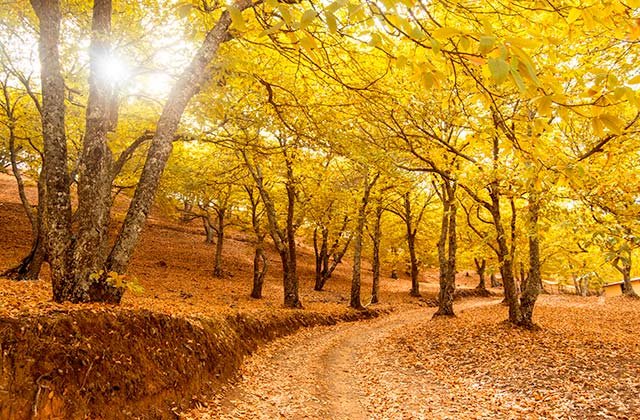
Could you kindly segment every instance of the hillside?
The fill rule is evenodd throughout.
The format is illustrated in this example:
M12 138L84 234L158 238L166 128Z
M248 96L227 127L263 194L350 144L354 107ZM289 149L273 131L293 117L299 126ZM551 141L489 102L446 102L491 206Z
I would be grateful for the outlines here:
M432 305L437 289L435 273L428 272L423 283L424 297L419 299L409 297L410 282L403 273L399 280L383 279L381 286L381 303L362 313L347 309L350 280L349 260L340 265L322 292L313 291L313 250L301 242L299 259L300 289L304 310L287 310L282 307L281 267L275 250L268 249L269 268L264 287L264 300L250 299L253 249L242 232L232 232L226 242L224 256L225 270L229 273L223 280L211 277L213 247L206 244L199 226L175 222L154 214L147 225L129 271L142 290L126 292L121 306L55 304L51 300L51 290L46 266L39 281L16 282L0 278L0 327L4 332L0 344L4 350L0 389L9 390L8 399L0 394L0 417L20 417L40 413L43 419L50 415L98 415L104 406L118 402L126 412L165 419L177 407L187 408L194 394L214 392L235 370L240 361L260 343L291 332L302 326L333 324L340 321L367 318L401 308ZM12 177L0 173L0 235L3 251L0 255L0 271L9 268L28 252L30 244L29 225L17 198L17 189ZM363 280L363 300L367 301L370 285L370 269ZM125 209L125 199L120 199L115 211ZM32 184L27 190L30 199L35 200ZM162 379L157 379L159 368L164 371ZM104 418L119 418L103 413Z

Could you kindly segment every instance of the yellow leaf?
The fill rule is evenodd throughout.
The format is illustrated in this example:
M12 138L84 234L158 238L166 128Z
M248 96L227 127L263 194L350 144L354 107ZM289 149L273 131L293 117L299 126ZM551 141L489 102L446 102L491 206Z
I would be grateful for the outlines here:
M262 31L259 35L259 37L262 37L278 32L284 24L284 22L280 21L273 26Z
M305 36L300 39L300 43L303 47L309 51L311 51L318 47L313 37L309 36Z
M573 23L579 19L582 15L582 11L581 9L573 8L569 13L567 18L567 22L570 24Z
M595 135L601 137L604 135L604 125L598 116L592 118L592 128L594 132Z
M609 114L602 114L599 118L606 128L607 128L613 133L617 135L621 135L624 129L624 125L623 121L619 118L613 115Z
M336 33L337 31L337 20L334 14L330 12L326 11L325 12L325 17L328 28L330 33Z
M509 74L510 68L508 64L503 59L499 58L489 58L488 63L488 67L491 73L491 75L494 80L496 84L500 84L504 82L507 78Z
M537 100L538 110L539 115L547 117L552 115L551 114L553 101L551 96L542 96Z
M485 58L473 56L470 56L466 57L466 59L473 64L481 66L485 65L487 62L487 60Z
M496 40L496 36L483 36L481 37L480 37L478 49L479 53L484 54L492 50L494 46Z
M231 17L233 26L238 30L243 31L246 29L246 25L241 11L237 6L233 5L227 5L227 9Z
M305 11L301 17L300 22L300 26L298 26L302 29L305 29L309 24L313 22L313 21L317 15L316 11L311 9L309 9Z
M438 38L445 39L450 38L453 36L460 34L460 31L456 29L447 27L441 27L433 31L432 35L434 38Z
M626 83L634 85L640 84L640 75L638 75L628 80L628 82Z
M516 46L520 48L527 48L532 49L536 48L540 46L540 42L532 39L528 39L515 37L511 37L506 39L506 42L512 45Z

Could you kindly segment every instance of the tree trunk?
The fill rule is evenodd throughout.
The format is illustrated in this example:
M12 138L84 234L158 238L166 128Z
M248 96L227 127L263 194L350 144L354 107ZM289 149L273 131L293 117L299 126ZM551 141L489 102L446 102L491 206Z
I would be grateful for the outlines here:
M297 253L295 237L296 228L295 223L295 202L296 198L295 183L293 168L289 159L287 159L287 181L286 185L287 199L286 241L287 252L286 253L288 261L287 268L284 278L284 299L286 307L295 308L301 308L302 305L299 299L297 269L297 262L296 264Z
M492 272L490 275L490 283L492 288L502 287L500 286L502 286L500 282L498 281L496 276L495 273Z
M228 30L231 24L231 17L228 11L224 11L213 27L207 34L200 48L189 65L179 77L172 89L158 121L155 133L150 145L140 179L125 219L107 262L108 268L119 273L124 272L132 255L133 249L137 245L143 227L153 203L160 179L172 149L172 143L183 113L191 99L201 88L209 76L207 66L217 55L219 48L228 38ZM235 3L239 10L244 10L252 3L248 0L243 0Z
M9 127L9 143L11 166L18 187L19 195L23 208L30 222L31 227L32 243L31 249L28 255L24 257L18 265L3 272L0 276L16 280L38 280L42 264L46 260L44 228L44 208L45 198L44 177L42 171L39 177L38 184L38 202L37 211L34 211L27 197L24 184L17 160L15 144L15 132L12 124ZM9 97L6 88L4 91L6 104L9 104ZM9 118L13 119L12 111L8 108Z
M224 271L222 267L222 257L225 235L224 229L225 227L225 219L226 209L217 209L217 226L215 230L216 232L216 245L214 263L213 273L214 277L221 278L224 276Z
M357 309L363 309L361 302L360 292L361 288L361 263L364 227L366 220L366 208L368 203L371 190L375 184L380 174L377 174L370 183L367 176L364 177L364 190L361 205L358 211L357 222L354 241L354 256L352 281L350 299L350 307Z
M279 225L275 206L268 191L265 187L262 172L260 166L251 162L245 150L241 150L240 152L261 196L266 212L270 235L281 258L283 270L284 306L291 308L302 308L302 304L299 299L298 290L298 280L296 270L295 252L296 254L295 233L296 228L294 219L295 205L295 180L293 176L293 169L288 158L285 153L287 165L287 179L286 188L288 205L287 210L286 231L282 230Z
M321 229L321 241L319 249L317 246L317 228L314 232L314 247L316 260L315 269L315 281L314 290L318 291L322 291L327 279L328 265L329 261L328 250L328 235L329 233L327 228L323 226Z
M411 286L410 295L416 297L420 297L419 284L419 270L416 253L415 246L415 235L412 234L407 236L407 241L410 259L410 266Z
M415 241L417 233L417 227L413 228L413 216L411 208L411 203L409 193L403 195L404 203L404 219L407 232L406 236L410 260L410 266L411 286L410 295L416 297L420 297L419 284L419 272L418 261L416 256Z
M509 307L509 321L516 325L520 325L522 316L515 282L512 257L507 243L505 230L502 224L499 195L496 188L492 188L490 192L492 203L491 212L497 235L497 256L500 269L505 296L505 302Z
M209 244L213 244L215 235L216 235L214 226L212 224L208 216L203 216L202 218L204 230L205 230L205 243Z
M15 280L38 280L42 265L46 258L45 248L43 243L44 239L39 233L36 237L32 244L31 250L28 255L24 257L18 265L7 270L0 275L0 277L3 277Z
M438 250L440 269L439 309L433 316L455 316L453 308L453 301L455 289L456 259L457 244L456 227L455 184L450 185L450 181L444 179L442 192L443 206L443 213L440 239L438 243Z
M264 280L268 267L267 259L264 250L262 242L261 241L256 244L254 256L253 265L253 283L251 295L252 298L258 299L262 298L262 291Z
M193 203L189 200L184 199L186 200L183 200L183 208L180 220L183 223L187 223L191 221L193 217L189 215L192 213L193 207Z
M224 277L224 271L222 267L222 258L223 248L225 235L223 229L219 229L216 238L216 243L214 263L213 274L214 277L220 278Z
M379 204L376 210L376 216L374 222L374 231L372 237L373 248L372 265L373 276L372 283L371 304L379 303L379 293L380 271L380 253L381 231L381 219L383 211L383 207Z
M93 280L89 277L104 268L108 244L108 234L112 202L111 193L111 167L113 163L112 153L107 144L107 134L115 129L116 124L114 108L115 94L113 86L105 80L102 60L111 53L110 43L112 7L111 0L94 0L90 52L89 92L82 149L78 167L78 207L74 217L78 224L73 251L73 269L77 289L85 289ZM105 293L108 289L108 285L104 284ZM111 292L117 295L117 290Z
M483 258L481 263L477 258L474 258L474 262L476 267L476 271L479 277L479 283L477 287L476 288L477 290L486 291L485 271L486 267L486 259Z
M88 302L93 301L119 303L123 292L122 288L114 286L107 273L114 271L120 275L125 272L152 204L163 171L170 153L176 130L186 106L209 76L206 68L216 55L221 44L227 40L231 18L228 11L224 11L206 37L191 63L183 72L174 86L160 116L141 176L124 222L108 257L106 249L109 214L111 206L110 189L114 175L105 135L115 124L115 110L112 96L98 84L95 76L95 54L90 54L91 62L90 97L87 112L86 132L81 155L77 235L73 235L70 192L70 179L67 169L67 151L65 133L65 91L59 56L61 14L59 0L31 0L40 24L39 50L42 87L42 119L44 147L43 169L45 176L46 193L45 230L47 253L51 268L53 296L55 301ZM92 47L107 52L111 13L111 0L96 0L94 4ZM250 0L241 0L235 4L241 11L251 5Z
M51 270L52 285L54 301L59 302L66 300L76 301L75 295L75 281L70 264L70 252L72 244L71 218L70 180L67 168L67 150L65 130L65 91L59 56L61 14L59 0L32 0L31 3L38 17L40 30L39 48L42 88L42 129L44 148L43 170L45 175L46 196L45 205L47 223L45 227L46 242Z
M529 200L529 265L530 267L527 279L524 283L522 294L520 299L522 318L519 325L528 328L533 328L534 324L532 319L533 311L537 298L541 290L541 278L540 255L538 228L538 224L540 205L538 194L531 190Z
M623 274L623 280L622 291L624 296L635 298L639 298L638 294L634 290L631 281L631 262L629 258L628 262L623 262L621 273Z

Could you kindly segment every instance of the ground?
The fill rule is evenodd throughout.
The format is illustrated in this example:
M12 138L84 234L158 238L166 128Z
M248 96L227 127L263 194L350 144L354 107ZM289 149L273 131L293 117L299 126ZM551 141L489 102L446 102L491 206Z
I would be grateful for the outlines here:
M640 383L639 302L616 298L546 295L541 297L534 318L540 329L526 332L503 323L508 314L498 298L466 298L456 302L457 318L433 318L432 298L437 290L436 272L428 269L423 275L423 299L408 297L410 284L405 275L398 280L382 278L381 305L372 305L378 312L363 314L346 310L350 275L349 260L340 267L324 292L313 292L313 250L301 243L300 267L302 311L283 309L279 262L272 249L269 254L270 271L265 286L265 299L257 301L249 298L252 250L244 233L232 232L223 256L229 276L219 280L211 277L212 247L205 244L198 225L185 225L154 215L145 231L130 271L144 291L126 294L122 306L52 304L46 271L38 282L14 282L0 278L0 341L13 334L0 365L0 418L12 403L3 396L18 389L11 376L21 372L28 410L39 409L40 414L63 409L38 402L47 391L50 402L70 398L49 391L57 376L65 386L73 386L85 403L102 413L128 387L118 404L136 398L126 409L140 418L172 418L178 412L184 419L243 418L435 418L638 418ZM16 263L29 248L29 231L11 178L0 174L0 237L2 241L0 271ZM457 280L463 287L472 288L477 280L462 271ZM362 301L367 302L371 275L366 266ZM11 349L34 350L26 363L24 354L7 354ZM184 388L182 393L170 393L176 379ZM288 334L303 325L325 324ZM97 418L123 418L116 415L103 414Z
M506 308L496 299L471 299L458 304L458 316L454 319L430 319L435 309L419 309L399 312L380 319L305 330L265 346L244 362L237 380L222 393L184 416L190 419L348 418L353 419L420 418L429 419L486 418L637 418L640 413L640 403L637 396L640 391L640 347L637 339L640 329L634 321L640 314L640 304L616 298L606 302L599 298L580 298L560 296L543 296L537 310L538 331L522 331L505 324Z

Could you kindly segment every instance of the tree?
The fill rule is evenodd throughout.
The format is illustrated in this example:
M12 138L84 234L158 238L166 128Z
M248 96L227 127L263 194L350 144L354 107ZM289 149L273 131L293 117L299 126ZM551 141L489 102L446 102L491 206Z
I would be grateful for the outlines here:
M299 298L296 264L297 254L295 236L297 228L295 211L296 199L296 186L292 158L294 153L288 139L282 137L278 139L285 164L286 219L283 228L278 218L278 213L271 193L267 187L263 174L261 164L244 149L240 151L249 172L260 194L266 213L270 235L281 258L283 268L284 306L292 308L301 308L302 304Z
M108 133L113 131L117 122L117 98L115 87L101 78L100 59L110 52L112 5L110 0L96 0L93 6L92 29L90 52L89 96L82 150L78 167L78 208L76 213L77 229L73 228L70 189L71 180L67 167L68 159L65 120L65 85L61 69L60 54L60 31L62 19L59 0L32 0L32 5L38 17L40 28L39 46L41 66L42 100L42 130L44 142L44 154L43 169L46 188L45 199L47 248L51 267L54 300L77 302L97 301L119 303L123 293L122 275L125 271L151 207L161 176L169 156L179 123L187 105L207 79L206 68L218 53L221 44L227 41L232 20L228 10L221 13L215 25L208 31L200 48L173 86L157 124L129 210L112 247L108 249L108 234L112 201L111 190L120 159L114 159L108 144ZM234 5L239 11L251 6L252 2L243 0Z
M266 234L266 230L262 227L265 209L261 204L260 198L260 193L252 186L245 185L244 188L250 201L251 220L251 224L255 237L253 265L253 278L251 296L256 299L262 298L262 292L264 281L268 268L268 261L265 253L264 242Z
M409 255L411 283L410 295L416 297L420 297L419 284L419 264L416 251L416 239L420 223L421 223L425 210L429 204L431 199L429 195L422 197L422 205L418 207L417 214L412 207L412 203L416 203L419 196L420 189L412 198L411 192L407 191L402 194L401 207L399 204L391 205L386 209L399 217L404 222L406 230L406 238Z
M22 103L26 95L11 87L11 77L13 70L9 68L9 64L3 62L5 73L4 80L0 80L0 87L2 91L2 96L0 100L0 107L7 119L2 122L8 132L8 147L10 168L17 184L20 200L31 227L32 244L30 252L24 257L18 265L5 271L2 276L19 280L33 280L38 279L42 265L46 259L44 231L44 182L38 182L38 203L35 207L27 196L21 163L19 159L20 151L18 143L21 139L32 147L33 143L31 139L33 129L27 121L38 118L34 115L30 115L29 111ZM41 105L37 98L33 97L36 109L40 109ZM43 174L33 174L39 178L43 178ZM19 132L24 133L20 137Z
M443 204L443 211L440 237L438 243L438 254L440 273L439 309L433 316L454 316L453 303L453 296L455 288L457 239L456 226L457 225L456 218L457 211L456 198L456 183L448 180L443 180L440 188L436 190Z
M351 288L350 307L357 309L363 309L360 296L361 282L361 263L363 240L363 236L366 219L366 213L371 191L375 185L380 175L379 172L372 176L369 173L368 169L364 170L363 181L362 197L357 216L354 242L353 269Z

